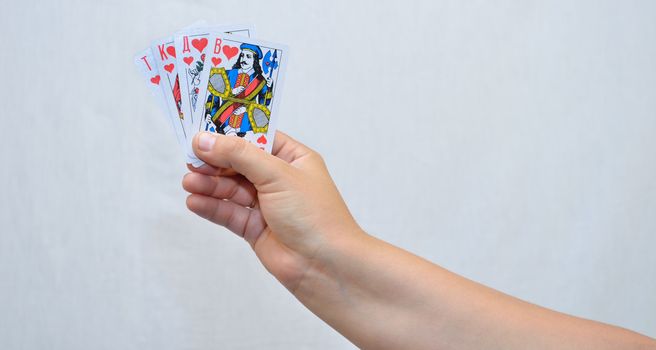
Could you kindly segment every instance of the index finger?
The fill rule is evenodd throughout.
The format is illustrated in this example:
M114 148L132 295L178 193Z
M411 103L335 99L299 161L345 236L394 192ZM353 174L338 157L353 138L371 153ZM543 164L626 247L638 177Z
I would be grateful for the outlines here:
M203 164L203 165L197 168L191 165L192 164L187 164L187 167L190 171L210 176L233 176L238 174L234 169L230 168L225 168L215 167L207 164Z

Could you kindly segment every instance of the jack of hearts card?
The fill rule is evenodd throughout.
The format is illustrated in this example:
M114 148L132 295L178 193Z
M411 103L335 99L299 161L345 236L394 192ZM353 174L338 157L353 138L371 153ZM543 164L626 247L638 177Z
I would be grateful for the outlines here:
M200 125L200 131L208 131L244 138L271 153L279 114L278 110L289 52L288 46L222 33L217 33L210 36L214 43L210 60L211 66L203 71L204 79L200 81L207 81L207 93L203 118Z

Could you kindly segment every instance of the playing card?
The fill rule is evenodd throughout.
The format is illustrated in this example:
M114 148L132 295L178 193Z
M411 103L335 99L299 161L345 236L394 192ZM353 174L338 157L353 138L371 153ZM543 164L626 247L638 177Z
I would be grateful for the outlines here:
M156 101L169 120L173 129L179 144L184 154L186 154L184 133L183 135L181 127L176 127L175 123L179 121L179 119L175 120L171 118L166 104L164 99L163 92L160 86L161 82L161 76L155 64L154 58L151 49L149 48L137 54L134 58L134 62L144 77L152 95L155 97Z
M134 59L141 70L162 108L167 111L188 163L198 167L204 163L196 157L191 148L191 138L199 131L210 131L244 138L271 153L278 117L279 102L289 50L286 46L249 38L254 32L252 25L243 25L208 27L203 22L197 22L178 33L154 42L150 50L146 50ZM223 32L246 35L241 37Z
M191 145L191 139L198 130L198 126L200 123L194 120L195 114L194 112L198 106L204 109L204 100L198 101L200 96L205 96L205 92L206 84L201 86L201 74L205 65L206 51L212 49L213 42L209 41L210 32L215 33L232 33L249 37L254 36L254 27L251 25L224 25L226 26L207 27L184 30L179 32L174 36L175 52L179 53L176 58L182 113L188 119L188 125L193 126L187 129L188 143L188 151L190 158L195 158ZM198 115L202 116L202 112Z
M176 120L176 127L179 126L184 137L183 145L186 145L190 137L188 132L190 125L188 118L186 118L182 110L182 105L179 79L176 67L176 53L173 36L170 36L154 42L151 48L156 63L161 76L161 80L160 85L162 89L163 95L172 119ZM186 147L184 147L188 163L194 163L197 159L188 155L186 151Z
M198 118L200 131L208 131L241 137L255 144L267 152L271 152L278 120L278 107L284 79L287 58L290 50L284 45L222 33L210 33L209 42L213 43L205 58L207 63L201 74L200 85L206 86L205 109L196 108L196 113L203 112Z

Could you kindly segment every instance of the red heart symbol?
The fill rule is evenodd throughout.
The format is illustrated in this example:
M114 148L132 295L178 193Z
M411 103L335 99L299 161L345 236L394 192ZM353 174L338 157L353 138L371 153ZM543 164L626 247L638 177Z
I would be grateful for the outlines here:
M165 65L164 68L167 72L171 73L172 72L174 68L174 64L172 62L171 64Z
M206 38L202 38L200 39L193 39L192 42L192 46L198 50L200 52L202 52L207 45L208 43L208 39Z
M228 60L229 60L237 54L239 50L237 47L233 47L226 45L224 45L223 50L223 52Z
M221 62L222 61L221 58L217 57L213 57L211 60L214 66L218 66Z
M267 140L265 136L264 135L260 136L257 140L257 143L260 144L266 144L267 142Z
M190 65L193 61L193 57L191 56L187 56L189 57L184 57L183 60L187 65Z
M159 85L160 80L160 76L158 75L155 76L150 79L150 81L154 84Z
M166 51L167 53L175 58L176 56L175 47L173 46L168 46L166 49Z

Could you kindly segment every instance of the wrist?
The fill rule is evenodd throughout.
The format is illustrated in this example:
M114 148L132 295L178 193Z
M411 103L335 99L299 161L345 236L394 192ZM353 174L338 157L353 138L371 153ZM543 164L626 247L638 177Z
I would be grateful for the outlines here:
M394 259L386 248L386 244L358 228L347 234L343 232L323 246L299 283L292 292L297 299L316 315L356 345L376 344L372 347L379 348L383 345L376 339L384 339L384 333L389 330L387 326L389 311L398 309L395 305L399 299L396 291L397 283L393 282L393 289L386 283L381 283L381 280L388 280L390 271L394 267L387 266L389 258ZM363 324L367 324L368 332L363 333L359 331ZM392 291L389 295L385 291ZM381 262L385 262L381 268Z
M347 229L337 229L325 234L324 239L309 263L302 278L292 292L296 298L305 304L312 302L314 298L325 298L325 295L337 290L343 289L345 281L348 275L348 269L355 268L351 264L356 256L366 251L371 245L374 238L355 225L355 227Z

